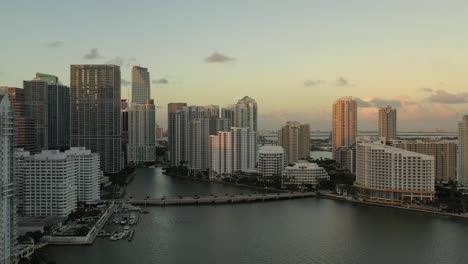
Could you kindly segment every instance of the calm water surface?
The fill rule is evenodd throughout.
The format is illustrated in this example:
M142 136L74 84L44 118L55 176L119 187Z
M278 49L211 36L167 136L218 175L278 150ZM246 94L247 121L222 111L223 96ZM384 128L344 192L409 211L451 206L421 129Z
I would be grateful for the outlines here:
M209 264L228 263L393 263L468 263L468 221L444 217L434 216L401 210L367 206L314 198L307 199L247 204L204 206L166 207L150 207L150 214L142 215L139 223L135 228L135 236L132 242L125 240L114 242L98 238L92 246L56 246L48 247L47 252L59 264L138 263L205 263ZM157 197L164 195L192 195L196 193L200 195L252 192L246 188L196 182L172 178L162 175L160 169L138 169L136 177L128 189L128 196Z

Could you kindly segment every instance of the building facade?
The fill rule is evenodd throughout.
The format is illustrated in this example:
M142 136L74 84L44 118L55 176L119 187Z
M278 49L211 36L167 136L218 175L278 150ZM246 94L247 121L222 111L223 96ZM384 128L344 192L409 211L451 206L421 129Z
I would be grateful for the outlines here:
M185 137L184 132L186 130L181 128L185 122L184 122L183 117L179 112L188 105L185 103L168 103L168 143L169 159L171 166L179 166L184 160L185 153L182 152L183 150L182 146L186 144L184 141Z
M48 83L37 78L31 81L24 81L23 84L25 95L25 101L28 106L29 111L28 116L33 120L33 124L35 132L34 145L34 152L39 152L42 150L48 149L48 138L49 140L48 131Z
M15 245L16 247L16 216L14 192L15 188L14 175L14 160L13 156L14 134L14 116L7 93L0 96L0 182L0 263L10 264L17 263Z
M356 153L355 144L352 146L342 147L338 148L335 152L335 158L336 162L339 167L347 170L352 173L356 173Z
M289 164L293 164L299 160L307 160L310 155L310 126L307 124L301 124L296 121L290 121L278 131L278 143L286 152L288 156L288 160Z
M66 149L70 147L70 125L71 127L70 118L70 88L66 86L56 83L49 83L48 86L48 149Z
M358 143L356 149L356 179L355 186L358 194L362 199L391 204L403 204L411 202L413 200L433 200L435 195L434 176L434 157L393 147L378 143Z
M351 146L355 143L357 134L357 106L356 101L351 98L353 97L344 97L337 100L333 103L332 116L332 150L333 158L336 159L336 150L341 147L347 147Z
M234 120L233 127L246 127L250 128L253 132L257 132L258 127L257 110L258 109L257 104L255 100L247 96L246 96L236 102L238 103L235 106L234 116Z
M76 147L85 147L93 152L100 154L101 168L105 173L119 173L123 167L122 164L123 156L121 152L121 118L120 114L121 84L120 67L115 65L71 65L70 79L71 94L70 92L71 126L71 146Z
M468 115L465 115L462 120L458 125L458 155L457 159L458 159L457 179L459 183L465 187L468 187Z
M128 161L131 163L154 162L156 160L155 143L156 138L155 134L156 112L153 99L149 99L143 104L132 103L131 109L128 116L129 132L128 131L129 138L127 152L128 150Z
M397 109L390 106L385 106L387 107L382 107L380 108L378 113L379 131L379 137L382 138L382 137L388 140L392 140L396 139L397 135Z
M288 163L288 155L284 149L280 146L261 146L258 151L258 174L265 180L271 179L276 176L281 177L285 168L287 167Z
M294 186L298 186L309 187L318 185L320 180L329 180L329 176L325 169L321 167L314 163L310 163L305 161L300 161L291 166L286 167L283 174L281 183L283 187Z

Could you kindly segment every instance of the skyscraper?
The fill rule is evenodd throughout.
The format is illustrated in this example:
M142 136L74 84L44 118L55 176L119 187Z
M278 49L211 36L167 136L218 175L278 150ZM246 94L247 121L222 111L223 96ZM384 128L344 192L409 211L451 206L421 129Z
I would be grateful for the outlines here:
M182 153L181 145L184 145L185 135L183 134L185 130L179 128L184 124L184 120L181 119L182 117L178 112L188 105L185 103L168 103L168 141L169 159L172 166L179 166L180 162L184 161L185 153Z
M13 149L14 125L13 121L14 117L7 94L0 95L0 148L1 152L0 159L0 238L0 263L11 264L16 263L15 244L16 246L16 218L14 192L14 158Z
M465 115L462 120L458 125L458 156L457 154L458 161L457 178L458 182L466 187L468 186L468 115Z
M71 65L70 81L71 91L71 107L71 146L78 147L85 147L93 152L100 154L101 169L107 173L117 173L122 169L121 142L120 104L121 86L121 82L120 67L115 65Z
M301 124L296 121L290 121L278 131L278 144L283 147L286 152L288 156L288 163L290 164L295 163L299 160L307 160L310 155L310 126L307 124Z
M335 152L338 148L351 146L355 143L357 134L357 106L356 101L353 100L352 97L344 97L337 100L333 103L332 124L332 152L334 160L335 158Z
M225 108L221 108L221 118L229 120L229 127L233 126L234 122L235 110L235 105L231 105Z
M24 81L23 83L25 95L25 101L28 106L29 113L27 114L32 118L35 132L34 147L34 152L39 152L42 150L48 149L48 108L48 83L37 78L31 81Z
M249 127L253 132L257 132L257 104L255 100L247 96L245 96L236 103L235 107L234 118L234 122L232 126L237 127Z
M56 83L48 84L48 149L66 149L70 147L70 91L69 87Z
M155 162L155 132L156 116L154 100L150 99L150 76L147 68L136 66L132 67L132 100L129 112L129 119L128 117L129 127L128 161L132 163L151 162Z
M387 140L391 140L396 139L397 131L397 113L396 108L394 108L390 106L385 106L387 107L381 107L379 110L378 116L379 128L379 137L383 137Z
M29 106L26 102L25 90L21 88L6 87L2 87L3 94L8 94L10 102L14 115L14 148L23 148L28 151L35 151L35 139L36 135L33 120L30 115Z
M128 117L129 119L128 106L128 100L126 99L121 99L120 107L121 115L121 143L124 160L124 167L128 162L128 147L129 133L128 135L129 129L129 123Z

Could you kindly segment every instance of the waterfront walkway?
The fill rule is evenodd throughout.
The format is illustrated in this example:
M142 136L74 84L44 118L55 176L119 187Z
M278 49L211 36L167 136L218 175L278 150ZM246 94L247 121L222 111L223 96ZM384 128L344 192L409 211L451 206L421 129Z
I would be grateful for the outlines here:
M228 204L252 202L259 202L279 200L303 198L316 196L316 192L295 192L293 193L275 193L253 194L237 195L215 196L204 196L182 197L171 197L155 199L151 198L146 199L142 198L121 199L113 200L117 203L128 203L134 205L157 206L187 205L218 204Z

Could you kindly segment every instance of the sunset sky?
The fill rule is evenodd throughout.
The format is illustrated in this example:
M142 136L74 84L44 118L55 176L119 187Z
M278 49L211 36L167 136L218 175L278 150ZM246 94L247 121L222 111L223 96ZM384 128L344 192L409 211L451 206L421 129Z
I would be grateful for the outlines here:
M468 1L408 0L377 1L373 0L273 1L219 1L88 1L3 1L0 8L0 86L22 87L22 81L32 79L36 72L55 74L68 86L70 64L120 64L122 73L122 97L127 98L132 64L149 68L152 81L152 95L158 106L157 122L166 128L167 102L185 102L195 105L228 105L247 95L257 100L259 107L259 129L276 129L289 119L311 124L311 130L326 130L331 128L331 107L333 100L343 96L354 96L361 107L358 116L359 130L377 130L377 107L388 104L398 107L398 130L433 130L437 128L454 131L462 115L468 113Z

